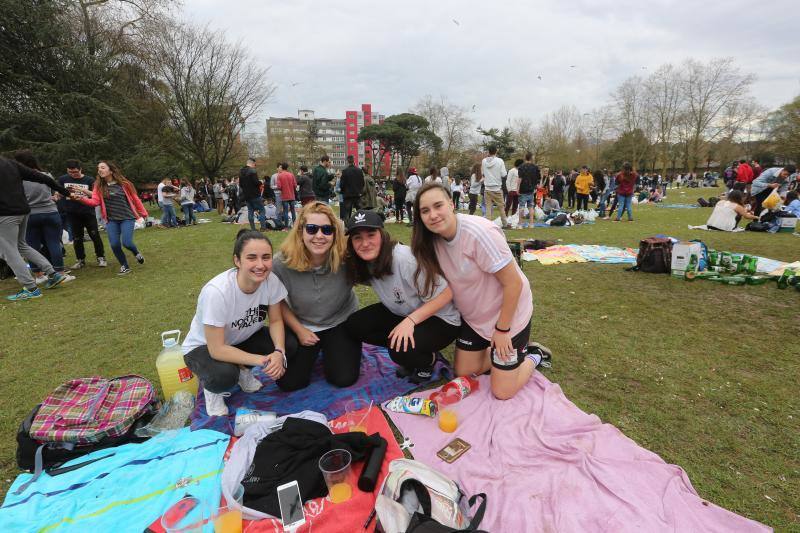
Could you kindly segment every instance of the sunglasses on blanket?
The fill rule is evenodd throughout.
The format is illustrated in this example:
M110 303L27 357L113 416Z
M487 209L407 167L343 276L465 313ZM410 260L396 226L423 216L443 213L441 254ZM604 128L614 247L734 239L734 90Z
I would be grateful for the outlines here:
M308 235L315 235L321 230L324 235L329 236L334 233L334 226L329 224L322 225L312 224L305 224L304 226L305 230Z

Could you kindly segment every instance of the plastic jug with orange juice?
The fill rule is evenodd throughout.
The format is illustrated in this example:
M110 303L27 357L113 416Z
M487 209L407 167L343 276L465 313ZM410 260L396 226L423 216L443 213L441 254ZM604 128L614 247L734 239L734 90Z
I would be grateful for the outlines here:
M177 391L184 390L195 396L198 389L198 381L189 368L185 364L180 344L180 330L169 330L161 334L163 348L156 361L156 367L165 401L169 400Z

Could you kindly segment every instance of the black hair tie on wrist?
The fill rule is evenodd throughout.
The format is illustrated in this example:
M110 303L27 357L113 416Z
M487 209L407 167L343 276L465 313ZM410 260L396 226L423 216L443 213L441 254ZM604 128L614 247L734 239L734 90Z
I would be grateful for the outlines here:
M502 329L495 325L495 330L502 333L509 333L511 330L511 328L506 329Z

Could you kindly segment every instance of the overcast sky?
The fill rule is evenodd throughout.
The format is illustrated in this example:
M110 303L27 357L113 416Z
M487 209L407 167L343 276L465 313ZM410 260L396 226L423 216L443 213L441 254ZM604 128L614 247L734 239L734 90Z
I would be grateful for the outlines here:
M259 64L270 67L269 76L278 88L261 116L295 116L298 108L315 110L318 117L343 117L345 110L359 109L364 102L385 115L405 112L426 94L446 96L449 100L472 110L476 124L502 127L513 117L539 118L566 103L586 112L607 102L609 93L630 75L644 75L666 62L678 63L689 56L701 60L732 55L741 71L758 75L752 93L761 104L773 109L800 94L800 0L741 1L591 0L478 2L473 0L336 1L288 0L184 0L183 17L224 32L231 41L241 41ZM248 131L263 131L263 121L249 126Z

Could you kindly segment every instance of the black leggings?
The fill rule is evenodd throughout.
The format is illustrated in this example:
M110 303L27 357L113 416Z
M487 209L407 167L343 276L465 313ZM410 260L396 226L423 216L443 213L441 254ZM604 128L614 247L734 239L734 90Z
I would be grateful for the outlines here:
M477 208L478 200L478 194L468 193L469 201L469 214L472 215L474 214Z
M578 193L577 196L577 210L588 210L588 205L589 195L587 194L582 194Z
M405 204L402 200L395 203L395 210L396 220L402 222L404 215Z
M343 323L332 328L314 333L321 339L315 345L309 346L300 345L294 333L287 329L286 335L287 347L291 339L297 347L295 352L291 355L287 355L288 365L286 372L276 383L282 391L294 391L310 385L311 373L315 362L321 351L323 352L323 369L326 381L338 387L347 387L355 383L359 378L362 350L361 341L353 338L347 334Z
M460 326L450 324L436 316L432 316L415 327L414 332L415 348L409 348L404 352L397 352L389 347L389 353L392 360L399 365L409 369L423 368L431 366L434 352L444 349L457 338ZM367 343L388 348L388 335L405 317L394 314L380 302L366 307L352 314L345 323L346 328L351 336Z
M207 346L203 345L194 349L184 356L184 360L190 370L197 375L202 384L202 387L214 393L220 393L228 391L238 382L240 366L234 363L225 362L214 359L210 354ZM275 347L267 328L262 327L248 339L234 347L251 354L260 355L267 355L273 352ZM287 359L291 360L292 355L297 349L297 338L286 331L286 347Z
M413 203L407 201L406 203L405 201L406 211L409 219L409 223L413 223Z

